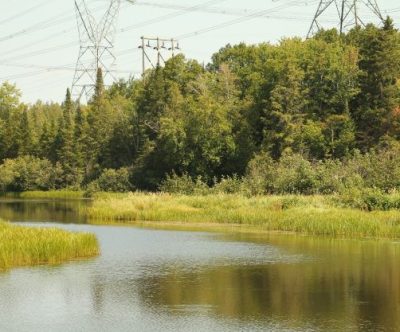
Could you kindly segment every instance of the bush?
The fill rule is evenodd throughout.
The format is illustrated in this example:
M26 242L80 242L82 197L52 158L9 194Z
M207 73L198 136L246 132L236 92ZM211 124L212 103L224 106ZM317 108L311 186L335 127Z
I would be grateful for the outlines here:
M30 156L25 156L14 159L6 159L2 165L0 165L0 188L2 192L10 191L17 192L39 190L59 189L58 179L62 176L62 169L59 164L53 165L48 159L41 159Z
M365 210L371 211L378 210L382 210L384 211L396 209L400 209L400 193L394 192L389 194L385 193L378 189L365 188L360 190L361 189L356 189L352 188L354 189L349 189L336 198L336 202L343 206Z
M133 187L129 179L130 176L128 168L121 168L119 169L107 169L103 170L103 171L98 179L92 182L88 186L88 191L93 192L97 191L114 192L127 192L133 190Z
M199 195L205 194L209 192L209 188L205 182L203 182L201 177L199 177L195 180L186 173L179 177L174 171L171 175L167 175L166 179L163 181L159 187L159 191L166 193L172 193L190 195L197 194L201 194Z
M314 165L316 174L317 184L318 187L317 190L319 194L331 194L340 193L348 190L348 188L360 189L364 187L364 181L360 175L352 169L345 164L339 160L326 160L322 162L319 162Z
M214 193L237 194L242 193L244 190L243 182L241 178L240 178L236 175L235 175L231 177L227 176L222 178L219 182L215 180L215 183L212 189Z
M243 190L247 192L250 195L262 195L274 192L274 183L276 167L276 163L267 153L261 153L263 154L256 155L249 163L247 168L246 175L243 180Z
M374 151L364 154L358 152L344 160L328 160L316 162L312 162L297 154L286 154L278 161L274 161L266 154L261 154L254 157L249 163L246 175L243 180L242 190L252 195L269 194L338 194L342 193L347 194L350 189L361 191L365 189L376 189L385 193L400 189L400 149L392 149L379 152Z
M310 162L300 155L296 154L288 155L282 157L277 167L275 179L275 192L281 194L312 194L318 191L318 183L315 170Z

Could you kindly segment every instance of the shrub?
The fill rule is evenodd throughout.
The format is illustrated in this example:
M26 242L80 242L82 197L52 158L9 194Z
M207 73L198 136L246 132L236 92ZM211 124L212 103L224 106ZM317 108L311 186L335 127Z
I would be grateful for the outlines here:
M128 168L121 168L119 169L105 169L102 173L99 178L88 185L88 189L92 191L120 192L127 192L133 189L133 187L129 180L129 176L130 176Z
M235 194L242 193L243 191L243 182L241 178L240 179L237 175L233 175L235 176L229 177L230 176L224 177L219 181L215 181L215 183L212 189L212 191L216 193Z
M276 162L266 153L261 153L263 154L256 155L249 163L247 168L246 175L243 180L244 184L244 190L250 195L261 195L274 192L274 183L276 166Z
M174 172L170 175L167 175L166 179L163 181L159 187L160 192L170 193L183 194L187 195L198 194L206 194L209 190L209 188L205 182L203 182L201 177L199 177L195 180L186 173L180 176Z
M0 165L0 187L1 191L13 191L18 192L25 191L58 189L58 180L62 173L62 169L58 164L54 166L49 160L36 158L31 156L24 156L14 159L6 159L2 165Z
M290 194L312 194L317 192L318 184L316 173L311 163L300 155L296 154L291 155L284 155L281 159L276 170L274 185L276 193L283 194L287 193Z

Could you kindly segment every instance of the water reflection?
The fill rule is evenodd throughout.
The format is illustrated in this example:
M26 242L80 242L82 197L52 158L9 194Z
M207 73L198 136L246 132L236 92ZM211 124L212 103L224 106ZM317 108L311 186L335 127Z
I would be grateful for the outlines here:
M295 236L248 234L210 234L199 232L164 231L133 228L65 224L56 226L75 231L88 231L96 233L100 241L102 254L99 258L52 267L41 267L13 270L0 276L0 331L217 331L398 331L400 324L400 244L387 241L355 241ZM56 220L66 222L83 222L78 212L87 202L25 202L0 202L0 217L15 220ZM39 224L46 227L50 224Z
M190 306L205 306L212 309L215 315L228 318L261 321L267 319L281 320L290 323L297 328L302 324L306 325L312 322L314 326L323 329L342 331L350 329L364 331L392 330L397 331L400 326L400 245L388 242L315 239L303 237L270 236L260 237L242 234L232 236L238 240L273 244L288 251L315 256L315 261L293 264L270 264L262 266L214 266L191 272L177 268L165 273L144 279L140 282L138 292L143 300L149 306L169 307L176 313Z
M5 220L18 221L52 222L69 223L83 223L85 220L83 216L79 212L87 206L91 202L86 200L64 200L60 199L54 200L33 200L11 199L6 199L2 198L0 201L0 217Z

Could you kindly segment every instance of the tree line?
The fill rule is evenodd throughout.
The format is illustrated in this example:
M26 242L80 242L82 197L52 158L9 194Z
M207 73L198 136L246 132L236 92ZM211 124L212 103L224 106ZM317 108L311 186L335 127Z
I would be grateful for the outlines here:
M382 27L370 25L355 28L342 36L334 29L320 32L310 39L286 38L276 44L264 43L256 45L227 45L214 54L206 67L179 54L166 62L165 66L148 70L142 78L118 81L108 88L104 87L102 72L98 71L95 93L86 106L72 100L68 89L63 104L38 102L32 105L21 103L19 90L7 82L0 85L0 190L7 191L62 188L124 191L136 189L153 191L164 188L178 179L185 183L199 179L207 186L215 185L227 179L246 179L265 173L261 192L291 192L310 193L310 186L291 185L288 189L270 190L279 169L292 173L296 162L317 169L317 165L350 165L352 160L382 163L384 158L389 164L400 150L400 34L389 17ZM400 182L396 182L400 167L386 170L370 166L377 172L388 172L393 183L385 184L384 190L396 189ZM312 192L324 191L314 182ZM300 182L304 177L299 169L296 174ZM289 159L295 164L282 168ZM359 169L359 176L364 177L366 173ZM267 172L272 181L266 181Z

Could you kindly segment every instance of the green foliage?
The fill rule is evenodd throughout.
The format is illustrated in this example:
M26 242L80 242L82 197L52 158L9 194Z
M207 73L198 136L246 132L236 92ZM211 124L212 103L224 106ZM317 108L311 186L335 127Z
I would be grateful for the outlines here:
M69 89L67 89L66 98L63 107L63 115L60 121L59 129L60 127L58 142L59 140L58 159L61 164L63 169L63 182L66 187L79 186L82 180L82 175L79 166L79 155L75 149L74 151L74 135L73 110L73 106Z
M322 31L311 39L287 38L275 44L263 43L256 45L227 45L212 56L212 62L205 67L178 54L164 65L147 71L141 79L120 80L110 87L105 87L102 70L98 70L94 95L87 105L79 105L72 100L68 90L64 103L24 105L15 86L5 83L0 86L0 164L10 164L31 156L51 163L45 166L56 170L57 180L49 181L44 175L44 184L37 180L18 180L12 172L25 172L16 168L3 172L3 190L20 189L27 187L85 189L89 184L90 190L128 190L126 169L129 169L130 184L141 190L157 190L160 186L171 192L194 192L198 181L205 188L211 186L214 192L239 192L246 195L259 195L271 193L324 194L340 193L350 189L378 189L385 193L400 187L398 148L400 135L400 34L395 28L388 18L383 27L369 26L355 28L345 35L339 35L336 30ZM34 179L38 170L27 168Z
M398 31L394 28L392 20L388 18L383 28L378 28L372 25L368 25L365 29L356 29L350 32L347 38L358 47L359 53L359 67L361 71L359 82L360 88L360 92L351 103L351 110L357 129L357 139L360 149L365 151L377 144L385 135L394 135L397 137L396 131L400 119L396 111L400 104L400 92L398 82L400 75L400 36Z
M394 192L387 194L382 191L378 189L368 188L360 189L354 188L350 188L342 192L340 196L336 196L334 199L335 204L341 206L355 208L363 210L372 211L376 210L387 211L396 209L400 209L400 196L398 192Z
M267 153L262 153L257 155L249 162L246 174L244 181L246 189L249 191L250 195L261 195L273 192L274 190L274 180L276 163Z
M286 155L281 158L275 173L274 186L274 191L281 194L285 193L294 194L311 194L315 192L317 187L317 183L314 170L310 162L302 157L301 155Z
M195 180L191 178L188 174L183 174L181 177L174 173L170 174L172 175L167 175L166 179L162 182L159 188L160 192L191 195L194 194L200 194L207 193L209 188L202 180L200 176Z
M127 168L116 169L105 169L97 180L89 186L93 189L96 188L100 191L111 192L127 192L133 189L133 187L129 180L130 174Z
M224 177L218 182L217 180L216 182L212 189L213 194L214 193L233 194L243 193L244 192L244 188L243 184L242 179L237 176L238 175L234 175L230 177L229 176L225 177Z
M7 159L0 167L0 188L3 192L8 191L17 192L35 190L46 190L58 188L60 175L62 174L62 167L58 164L53 166L50 161L29 156L24 156L16 159Z

